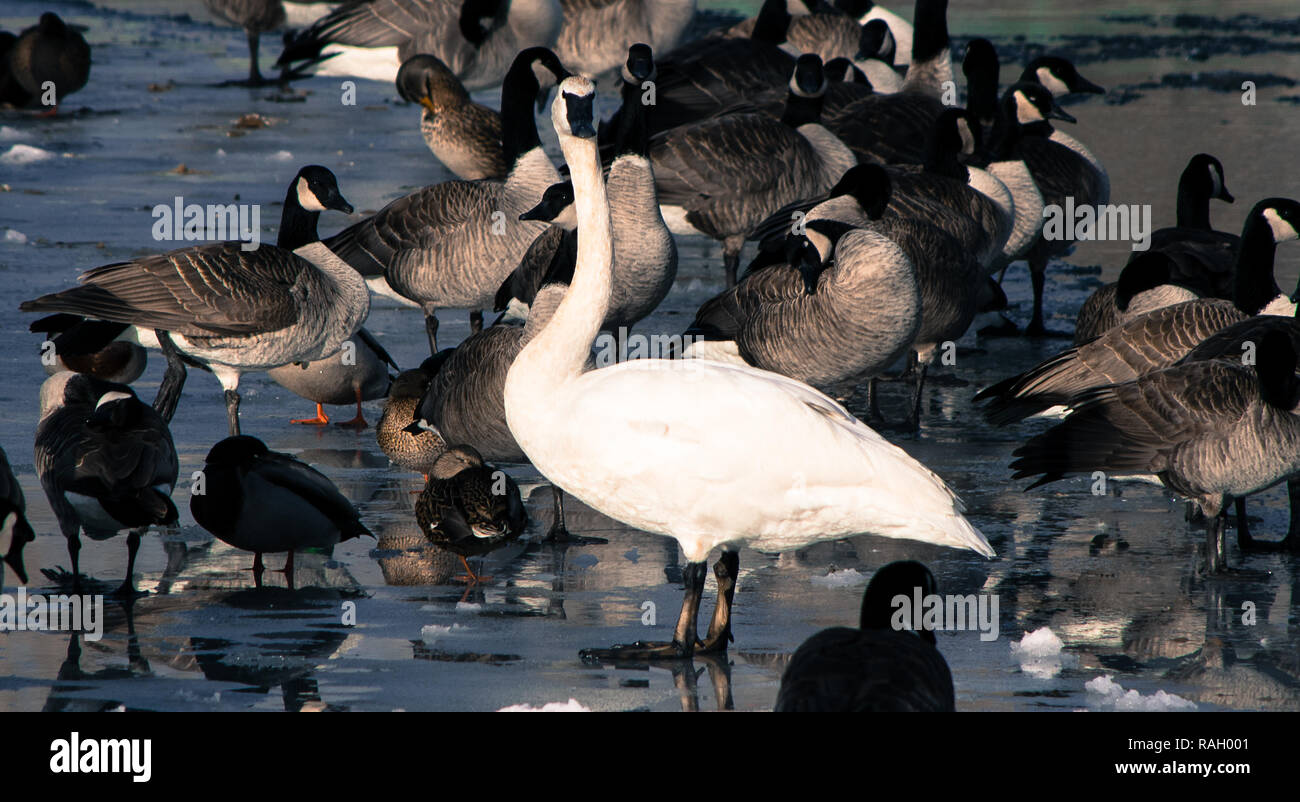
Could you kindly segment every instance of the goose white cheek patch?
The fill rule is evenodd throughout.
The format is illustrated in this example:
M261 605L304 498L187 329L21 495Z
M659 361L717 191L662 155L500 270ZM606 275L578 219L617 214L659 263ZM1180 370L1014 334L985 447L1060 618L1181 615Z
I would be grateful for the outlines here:
M1054 97L1059 97L1070 93L1069 89L1048 67L1039 67L1036 72L1040 84L1046 88L1052 93Z
M296 191L299 204L307 211L320 212L326 209L320 202L310 188L306 180L300 177L298 180Z
M1282 242L1297 239L1299 235L1294 227L1288 222L1282 219L1275 209L1264 209L1263 216L1269 223L1273 233L1273 238L1275 242Z

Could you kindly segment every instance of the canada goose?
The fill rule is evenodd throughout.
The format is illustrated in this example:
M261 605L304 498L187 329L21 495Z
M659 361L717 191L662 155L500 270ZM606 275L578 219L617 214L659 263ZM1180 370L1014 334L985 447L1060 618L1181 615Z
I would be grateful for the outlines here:
M372 534L361 521L358 511L327 477L290 455L268 450L263 442L251 436L231 436L215 444L208 453L202 472L205 492L192 494L190 508L196 523L225 543L255 554L253 569L256 586L261 587L263 570L262 553L288 552L284 573L290 590L294 587L293 561L296 548L329 548L346 539Z
M892 601L900 595L910 599L919 592L921 598L939 593L932 573L918 561L901 561L888 564L875 572L863 595L859 628L836 627L822 630L805 641L794 654L783 673L775 707L776 712L954 712L955 698L952 676L946 662L937 649L934 632L919 624L899 631L892 622L899 610Z
M22 556L25 545L35 539L35 534L25 515L26 508L24 496L20 485L14 475L4 451L0 448L0 535L8 530L9 536L8 548L2 560L13 570L21 584L27 585L28 579ZM0 587L3 587L3 566L0 566Z
M27 97L26 105L39 105L47 107L47 114L55 114L60 103L68 96L83 88L88 81L91 64L90 49L82 35L51 11L42 14L37 25L28 28L19 34L8 54L8 69L11 78ZM10 94L11 100L22 97L15 92Z
M836 0L834 5L857 19L864 27L874 20L878 20L886 24L894 44L892 62L899 67L909 67L912 57L914 29L911 23L899 15L869 0Z
M608 170L606 185L611 207L615 255L611 300L604 328L616 334L627 331L656 309L667 295L677 274L677 246L662 216L657 199L654 173L648 157L648 141L645 121L652 107L642 103L642 84L655 78L652 50L642 43L631 46L623 72L622 105L618 128L612 132L615 156ZM538 206L521 217L555 223L571 241L554 249L550 260L526 258L499 291L493 308L504 311L512 299L528 305L547 273L572 276L572 260L576 254L576 219L573 213L572 183L564 182L548 188ZM557 257L570 262L562 269L553 264ZM544 242L540 236L534 246Z
M376 427L376 438L381 449L392 462L404 468L417 471L427 477L437 456L447 447L439 433L427 429L407 430L434 376L452 353L452 349L447 349L427 359L417 368L401 372L393 382L380 419Z
M1129 262L1121 272L1118 281L1102 286L1086 299L1077 316L1074 343L1079 345L1098 337L1107 330L1155 309L1209 295L1202 288L1186 286L1176 275L1176 267L1172 259L1160 251L1149 250L1141 253L1138 258Z
M1300 394L1300 381L1296 376L1296 355L1290 336L1271 330L1260 339L1253 367L1219 359L1186 363L1148 373L1129 383L1096 387L1070 399L1071 416L1015 451L1014 478L1039 476L1030 488L1079 472L1105 471L1120 474L1155 474L1167 488L1195 503L1206 517L1206 566L1209 573L1222 571L1226 563L1225 524L1228 501L1263 490L1300 472L1300 419L1296 415Z
M421 530L429 541L460 556L470 582L477 583L484 579L472 571L466 558L490 552L519 537L527 526L528 517L517 485L508 475L486 463L475 449L465 444L447 448L434 462L427 485L416 502L415 513Z
M722 241L727 286L734 286L741 248L752 227L786 204L825 192L856 160L851 151L819 123L822 96L827 86L820 59L813 54L799 57L792 75L786 113L779 123L757 112L737 112L664 132L651 139L650 149L661 210L671 232L679 234L698 233Z
M42 319L31 328L45 333L53 349L43 342L41 355L46 374L51 375L65 370L90 374L106 381L130 385L142 375L147 363L147 351L137 344L124 341L114 341L96 350L94 346L104 338L116 337L121 327L111 323L90 324L77 315L55 314ZM85 348L75 340L84 337L93 344Z
M628 525L676 538L686 552L686 594L672 642L583 653L590 658L681 659L696 651L696 624L710 550L725 546L716 568L720 599L701 651L724 650L731 637L730 608L738 567L738 547L747 544L762 551L780 551L858 531L915 539L994 554L984 537L961 516L962 504L940 479L815 389L767 371L695 359L634 359L592 372L582 369L608 305L613 255L610 219L591 111L595 86L583 76L566 78L552 105L552 119L573 181L579 228L579 251L573 283L550 321L522 350L507 375L504 397L508 425L527 456L544 476L599 511ZM762 454L782 454L779 466L740 444L751 443L755 431L763 431ZM719 400L744 398L742 405Z
M227 84L257 87L277 82L265 79L260 72L258 55L260 35L286 24L286 10L281 0L202 0L211 13L244 29L247 35L249 54L249 78L245 81L228 81Z
M563 298L566 288L565 283L545 283L533 299L525 326L494 325L467 338L451 352L431 379L427 389L407 421L405 432L411 435L430 430L445 442L467 445L492 462L525 463L529 461L508 426L504 406L504 387L511 365L524 347L547 323ZM564 522L562 494L559 488L554 488L554 523L546 539L556 541L572 541ZM589 355L583 369L595 369L595 363Z
M319 72L328 75L351 74L392 83L400 64L415 54L427 53L437 57L472 91L500 84L518 51L533 47L550 47L555 43L563 17L559 0L376 0L340 8L287 39L277 67L336 53L342 53L324 62Z
M592 76L598 76L617 68L623 63L630 46L637 43L645 43L656 52L666 53L676 46L695 14L697 0L559 0L563 11L563 20L554 48L561 61L577 72Z
M1003 425L1040 413L1094 387L1133 380L1144 373L1173 364L1204 339L1222 329L1254 315L1294 315L1297 305L1279 290L1272 273L1277 242L1296 239L1300 223L1300 203L1289 199L1271 198L1258 202L1246 220L1234 271L1235 280L1234 301L1204 298L1157 308L1106 331L1093 340L1068 350L1017 376L995 384L977 394L974 400L990 402L984 413L991 422Z
M129 597L135 595L134 564L141 536L151 526L176 524L178 515L170 496L178 478L179 461L168 426L155 410L139 401L129 386L102 381L89 375L64 372L48 378L41 387L41 417L35 435L35 469L67 543L75 588L80 589L79 561L80 531L96 541L111 538L124 529L129 530L127 574L117 593Z
M480 309L492 304L496 290L515 267L536 237L549 227L544 223L518 220L520 214L536 206L546 188L559 180L559 175L540 144L532 108L540 89L537 71L544 69L559 80L569 75L552 52L544 48L532 48L519 52L501 90L506 155L512 165L506 182L448 180L393 201L372 216L327 239L324 244L367 278L373 290L380 276L396 295L419 303L424 311L431 353L437 353L438 308Z
M702 305L688 334L732 341L745 363L826 390L844 383L878 375L909 350L921 325L921 303L916 267L883 221L877 223L889 197L888 177L877 167L872 197L864 199L865 218L849 223L818 210L836 201L832 200L810 212L802 234L788 237L784 263L764 265L757 259L743 281Z
M224 389L230 432L239 433L239 374L323 358L337 352L367 317L370 301L364 280L317 240L316 225L320 213L328 208L351 213L353 208L340 196L335 176L325 167L311 165L301 168L288 188L276 246L245 250L242 242L205 244L91 269L78 278L81 286L21 303L21 311L66 313L121 324L119 335L146 347L161 347L169 362L155 405L169 421L186 376L182 356L211 368Z
M309 400L316 401L316 417L291 420L293 424L327 425L330 421L323 409L323 404L356 404L356 414L353 419L335 423L340 426L363 430L368 426L361 409L361 402L386 397L392 381L386 366L398 367L389 354L364 327L358 329L354 337L337 353L325 358L300 364L285 365L268 371L268 375L278 384Z
M820 56L824 62L839 57L850 57L855 60L875 52L864 47L864 37L862 25L850 16L834 7L820 3L771 0L776 12L774 19L781 19L785 28L778 42L782 49L794 56L813 54ZM722 32L722 37L751 38L757 27L768 24L763 19L764 11L771 15L773 11L764 5L757 16L741 21ZM771 38L760 32L759 37ZM779 29L773 25L773 32Z
M398 71L396 85L402 99L422 105L421 131L428 148L445 167L462 180L505 179L509 170L502 142L502 121L497 112L473 101L458 78L435 56L420 54L407 59Z
M1067 198L1072 198L1075 207L1097 207L1109 203L1110 185L1108 174L1098 158L1083 144L1053 127L1046 119L1023 127L1019 145L1021 154L1042 195L1045 204L1063 208ZM1029 265L1034 296L1032 319L1024 333L1030 336L1045 336L1048 332L1043 322L1042 299L1046 267L1050 258L1064 254L1073 245L1069 238L1048 239L1041 230L1026 257ZM1103 92L1102 88L1090 83L1072 91ZM1040 69L1032 73L1041 84Z
M1133 254L1125 270L1149 254L1158 253L1168 259L1169 283L1183 286L1201 296L1230 298L1232 293L1232 264L1241 241L1238 235L1213 230L1209 217L1210 200L1219 199L1232 204L1235 200L1226 187L1222 164L1212 155L1201 153L1192 157L1180 176L1177 198L1177 222L1175 226L1159 229L1152 233L1149 250ZM1132 316L1131 310L1120 310L1116 304L1117 283L1104 285L1085 301L1077 319L1074 340L1077 345Z

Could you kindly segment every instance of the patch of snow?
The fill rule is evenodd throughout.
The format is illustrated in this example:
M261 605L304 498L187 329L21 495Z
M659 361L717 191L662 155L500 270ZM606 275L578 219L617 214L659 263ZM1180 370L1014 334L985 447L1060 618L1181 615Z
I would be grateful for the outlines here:
M42 162L53 158L55 154L37 147L24 144L14 144L10 149L0 156L0 164L19 166Z
M867 583L868 576L853 569L833 570L825 576L813 576L809 579L815 586L831 588L853 587Z
M1063 642L1047 626L1026 634L1020 641L1011 643L1011 652L1019 661L1022 671L1035 677L1050 678L1059 673L1062 667L1062 656Z
M1125 691L1121 685L1104 674L1086 682L1085 688L1089 694L1099 698L1093 703L1100 707L1108 707L1118 711L1150 711L1154 712L1192 710L1198 709L1196 703L1173 694L1160 690L1145 696L1136 690Z
M508 706L500 709L496 712L593 712L573 698L571 698L566 702L551 702L539 707L535 707L524 703Z

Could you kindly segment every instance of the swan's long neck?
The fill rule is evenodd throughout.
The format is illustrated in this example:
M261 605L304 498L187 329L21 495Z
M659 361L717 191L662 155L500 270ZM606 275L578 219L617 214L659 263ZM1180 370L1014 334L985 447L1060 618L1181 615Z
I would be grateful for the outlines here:
M577 254L574 277L562 302L545 328L532 339L519 355L511 372L521 371L530 376L536 390L542 384L554 386L581 375L593 342L608 311L611 292L611 268L613 256L611 222L596 141L561 134L560 141L574 188L575 207L579 220Z

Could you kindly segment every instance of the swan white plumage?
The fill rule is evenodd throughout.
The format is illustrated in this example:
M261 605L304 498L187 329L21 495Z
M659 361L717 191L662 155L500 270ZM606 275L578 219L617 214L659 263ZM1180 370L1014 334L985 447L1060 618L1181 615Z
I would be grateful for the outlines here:
M775 373L703 360L632 360L585 373L582 366L607 311L611 288L612 239L609 209L592 125L593 83L582 75L565 78L552 106L552 117L572 178L579 221L578 253L573 283L549 324L520 352L507 376L504 395L507 424L525 453L545 477L594 508L626 524L678 539L687 557L686 594L672 644L638 644L585 655L647 659L689 656L696 648L696 622L708 555L716 545L724 548L717 566L719 603L702 650L724 650L730 637L730 603L735 584L738 549L744 544L763 551L780 551L860 532L918 540L995 555L984 536L962 516L963 504L942 480L819 391Z

